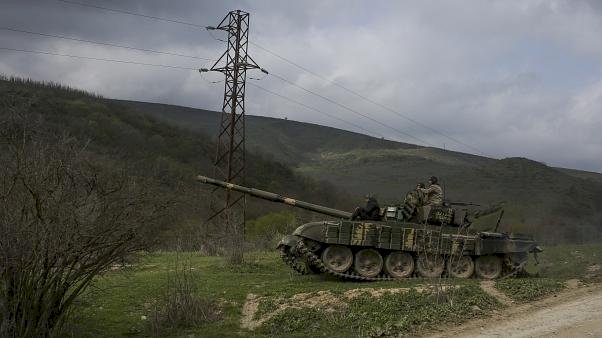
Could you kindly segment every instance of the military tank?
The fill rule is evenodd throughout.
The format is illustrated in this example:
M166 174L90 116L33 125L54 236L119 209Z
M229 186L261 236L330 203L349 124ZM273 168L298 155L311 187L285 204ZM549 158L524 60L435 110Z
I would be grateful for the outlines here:
M428 278L441 277L495 279L517 275L524 269L529 253L536 254L541 251L536 241L529 235L498 233L499 218L494 232L475 231L470 228L469 211L462 203L445 205L438 207L419 207L408 220L405 205L394 205L381 208L380 218L376 220L351 220L352 213L302 201L261 190L228 183L203 176L197 176L199 182L236 191L267 200L284 204L330 216L336 219L307 223L300 226L290 235L286 236L276 245L284 262L300 274L323 273L345 279L372 281L394 280L416 276Z

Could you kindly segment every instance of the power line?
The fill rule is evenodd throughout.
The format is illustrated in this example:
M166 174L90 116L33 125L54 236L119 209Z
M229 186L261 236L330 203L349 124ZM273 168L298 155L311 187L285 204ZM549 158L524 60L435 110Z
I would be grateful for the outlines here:
M161 51L150 49L140 48L123 45L116 44L83 39L45 33L23 30L7 27L0 27L0 29L10 31L46 37L49 37L67 40L82 42L100 45L122 48L127 49L154 53L196 59L211 61L216 61L213 59L176 53L171 52Z
M132 61L124 60L99 58L95 57L49 52L36 50L20 49L16 48L0 47L0 50L3 50L17 52L66 57L89 60L127 64L131 64L143 66L160 67L165 68L189 70L198 70L195 68L159 64L156 64ZM375 134L383 137L385 136L373 132L361 126L315 108L275 92L253 83L249 83L249 84L275 96L279 97L283 99L332 118L364 131L369 134Z
M196 68L176 66L170 65L145 63L127 60L111 59L92 57L68 54L65 54L43 51L20 49L4 47L0 47L0 50L19 52L55 56L59 56L73 58L90 60L123 64L129 64L173 69L192 70L197 70ZM359 129L369 134L375 134L384 137L378 133L373 132L361 126L310 106L275 92L253 83L249 83L249 84L278 97L306 108L319 113L330 117Z
M434 128L420 122L414 119L402 114L391 108L369 98L332 80L320 75L313 71L266 48L253 42L249 42L254 46L298 68L330 84L340 88L366 101L390 112L413 123L438 134L472 150L484 155L484 153L479 149L463 142Z
M64 3L99 9L119 13L148 18L156 20L196 27L199 28L206 28L205 26L188 22L147 15L133 12L100 6L69 0L56 0ZM356 111L333 100L325 97L295 84L277 75L276 77L290 84L322 98L343 108L370 120L392 130L425 144L432 146L434 145L417 137L381 122L366 115ZM253 45L257 46L254 42Z
M323 111L316 108L290 98L283 95L270 90L263 87L254 83L248 83L248 84L266 92L282 99L288 101L305 108L329 117L349 125L365 132L369 135L371 134L376 135L384 139L384 135L377 133L371 131L357 124L348 121Z
M5 47L0 47L0 50L12 51L19 52L48 55L74 58L115 63L139 65L157 67L174 69L191 70L198 70L195 68L179 66L176 66L161 64L146 63L133 61L103 58L65 54L43 51L20 49L11 48Z
M200 28L205 28L205 26L193 23L183 21L179 20L169 19L155 16L147 15L129 11L111 8L95 5L90 4L77 1L65 0L55 0L57 1L69 4L92 8L105 10L107 11L136 16L162 21L179 24Z
M392 109L359 93L318 74L290 60L255 43L251 42L249 43L300 69L313 75L358 97L382 108L396 115L422 127L443 136L480 154L484 155L484 152L436 129L400 113ZM106 7L84 3L83 2L68 0L55 0L63 3L104 10L124 14L141 17L199 28L206 28L206 26L189 22L142 14L134 12ZM417 139L421 142L434 147L434 145L397 129L389 126L380 122L372 121L394 130L414 139ZM360 113L363 116L372 120L372 119ZM302 89L307 91L304 87Z
M386 124L368 115L362 113L349 107L334 100L303 87L279 75L272 73L269 74L273 76L288 84L293 86L313 95L321 98L335 105L367 119L382 126L392 130L400 134L418 141L429 146L435 147L434 145L420 138L414 136L408 133Z
M196 68L184 67L160 64L154 64L137 62L133 61L113 59L109 59L66 54L42 51L19 49L4 47L0 47L0 50L12 51L45 55L58 56L90 60L116 63L158 67L175 69L192 70L197 70ZM288 101L304 107L345 123L371 134L374 134L385 137L377 133L372 132L363 127L330 114L322 111L316 108L312 107L290 98L272 91L253 83L249 83L249 84L276 96Z

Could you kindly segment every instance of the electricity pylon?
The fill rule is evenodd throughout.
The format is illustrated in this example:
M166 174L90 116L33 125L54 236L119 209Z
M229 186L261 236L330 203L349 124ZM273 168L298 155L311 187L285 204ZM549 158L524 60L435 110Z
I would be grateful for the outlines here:
M248 54L249 13L240 10L236 10L228 13L217 27L207 27L208 30L221 30L228 33L226 50L210 69L201 69L200 72L211 71L222 72L225 76L224 96L222 108L221 119L217 140L217 147L214 165L214 177L230 183L244 185L245 175L245 95L246 71L252 69L260 69L265 73ZM237 264L242 263L243 255L246 199L244 194L228 190L222 191L216 188L212 193L211 209L213 214L210 218L224 226L226 230L227 259L230 263Z

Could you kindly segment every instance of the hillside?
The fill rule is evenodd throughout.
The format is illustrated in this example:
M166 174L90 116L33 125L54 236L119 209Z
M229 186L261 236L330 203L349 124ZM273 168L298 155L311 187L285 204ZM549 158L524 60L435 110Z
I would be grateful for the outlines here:
M418 149L418 146L379 139L360 134L318 125L299 122L295 121L256 116L247 116L246 125L246 145L248 149L259 151L281 162L296 166L314 160L319 160L321 152L333 151L340 152L357 149L379 149L383 148L400 149ZM208 135L215 136L218 127L219 118L214 111L160 104L126 101L118 101L140 112L185 128L201 132Z
M555 168L523 158L493 159L456 152L389 141L329 127L286 120L253 116L247 116L248 185L343 209L349 209L362 201L361 195L375 192L382 203L397 203L407 191L431 175L439 176L446 190L446 197L452 200L478 203L484 205L505 202L506 214L502 223L503 230L529 232L546 242L599 240L602 232L602 174ZM208 213L208 188L196 185L190 178L199 173L212 175L211 164L215 149L213 139L219 118L216 112L168 105L104 99L75 90L32 82L1 80L0 84L2 119L15 112L53 135L67 134L89 143L86 149L106 161L125 166L138 175L164 178L190 205L182 209L180 222L194 223ZM250 198L249 218L288 208ZM319 215L303 213L301 220L318 219Z
M156 185L157 193L163 195L166 204L172 204L173 228L164 229L169 235L184 225L197 232L209 214L209 196L210 188L196 183L193 178L199 174L211 175L212 171L212 160L215 155L215 143L202 132L187 130L156 119L113 100L109 100L55 84L46 84L29 81L0 79L0 126L17 126L2 130L4 136L15 132L18 139L21 128L33 130L42 143L52 144L62 137L74 138L96 163L116 171L121 171L130 176L149 178L148 185ZM251 151L247 156L247 184L342 208L350 208L351 204L348 195L329 184L299 175L283 164L269 159L264 155ZM247 211L248 218L255 218L268 212L282 210L288 207L250 198ZM315 216L304 212L303 217L310 218Z
M407 191L431 175L440 177L446 190L446 197L452 200L478 203L484 205L505 202L506 213L502 225L504 230L530 232L547 241L575 241L599 239L602 232L602 174L569 169L555 168L524 158L510 158L499 160L456 152L384 140L338 129L293 121L255 116L247 116L247 143L249 148L257 150L294 167L297 173L324 180L354 193L358 202L364 193L375 193L382 202L398 202ZM190 129L214 134L218 124L218 112L166 105L124 101L122 103L141 113Z

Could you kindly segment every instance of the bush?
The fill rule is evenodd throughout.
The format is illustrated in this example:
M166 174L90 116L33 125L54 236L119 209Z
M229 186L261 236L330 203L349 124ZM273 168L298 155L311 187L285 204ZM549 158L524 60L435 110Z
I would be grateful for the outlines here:
M222 318L222 312L218 303L211 299L202 297L198 295L198 288L196 282L199 280L198 275L189 263L180 263L179 256L176 259L174 270L168 274L164 291L164 297L161 302L157 305L150 317L149 326L151 333L156 336L161 336L174 329L179 329L197 326L201 324L217 321Z
M274 212L250 221L246 222L246 240L251 244L254 249L264 250L265 249L273 249L277 241L285 234L291 233L295 229L297 222L295 214L290 212Z
M142 234L160 218L161 208L155 204L152 195L134 180L122 175L118 171L108 170L92 163L84 147L71 138L37 134L29 130L29 126L17 118L4 121L0 134L0 224L0 325L0 336L31 336L41 337L59 335L73 302L92 282L94 278L131 254L146 247Z

